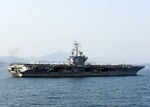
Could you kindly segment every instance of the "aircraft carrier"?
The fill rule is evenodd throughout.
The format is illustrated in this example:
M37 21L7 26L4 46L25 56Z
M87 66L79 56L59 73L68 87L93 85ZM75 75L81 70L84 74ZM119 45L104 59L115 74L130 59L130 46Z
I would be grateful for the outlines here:
M142 69L144 68L144 66L140 66L123 64L102 64L86 63L88 57L85 56L81 50L80 52L80 44L76 42L74 43L74 47L68 59L68 62L64 63L32 63L26 64L28 63L20 64L10 64L8 70L12 75L14 77L81 77L104 76L133 76L137 75L137 72Z

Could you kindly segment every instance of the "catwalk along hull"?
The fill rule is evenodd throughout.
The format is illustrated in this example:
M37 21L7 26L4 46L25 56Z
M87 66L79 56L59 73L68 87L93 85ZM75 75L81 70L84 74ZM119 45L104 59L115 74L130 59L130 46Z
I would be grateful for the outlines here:
M30 64L26 65L25 64L23 65L15 65L13 69L13 67L8 71L13 75L11 76L18 77L83 77L100 76L133 76L137 75L137 72L145 67L142 66L138 66L126 65L101 65L91 66L77 67L69 65L58 66L50 65L28 65Z

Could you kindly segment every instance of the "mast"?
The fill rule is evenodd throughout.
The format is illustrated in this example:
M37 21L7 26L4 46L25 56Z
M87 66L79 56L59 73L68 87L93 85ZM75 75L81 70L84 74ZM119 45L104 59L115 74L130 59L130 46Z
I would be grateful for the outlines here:
M74 46L75 44L75 52L76 56L78 56L80 51L79 50L79 46L80 44L75 41Z

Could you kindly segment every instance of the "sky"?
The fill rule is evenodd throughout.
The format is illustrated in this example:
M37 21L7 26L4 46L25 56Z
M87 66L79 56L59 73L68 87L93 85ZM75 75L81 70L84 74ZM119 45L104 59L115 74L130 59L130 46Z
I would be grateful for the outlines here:
M36 56L36 57L59 51L64 51L69 53L72 50L74 41L77 41L82 44L82 49L87 56L92 57L112 57L119 58L123 57L140 58L150 58L150 0L0 0L0 56L8 56L13 54L17 54L18 56L23 57Z

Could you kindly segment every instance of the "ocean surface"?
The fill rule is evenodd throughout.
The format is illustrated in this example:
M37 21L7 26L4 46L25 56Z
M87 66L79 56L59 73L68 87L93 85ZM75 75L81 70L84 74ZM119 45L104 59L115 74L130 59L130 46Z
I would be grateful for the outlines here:
M150 69L145 69L138 72L138 76L115 77L95 77L61 78L12 78L5 67L0 67L0 107L150 107Z

